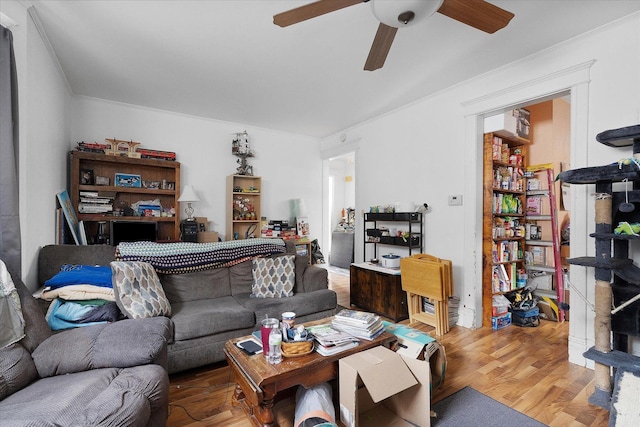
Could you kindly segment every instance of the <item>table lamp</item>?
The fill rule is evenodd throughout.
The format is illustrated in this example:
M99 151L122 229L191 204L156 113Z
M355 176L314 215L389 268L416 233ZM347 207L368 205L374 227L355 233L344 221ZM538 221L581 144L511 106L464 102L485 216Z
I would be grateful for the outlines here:
M187 207L185 208L185 212L187 215L186 221L195 221L195 217L193 215L194 210L191 204L194 202L200 202L199 198L191 185L185 185L177 202L187 202Z

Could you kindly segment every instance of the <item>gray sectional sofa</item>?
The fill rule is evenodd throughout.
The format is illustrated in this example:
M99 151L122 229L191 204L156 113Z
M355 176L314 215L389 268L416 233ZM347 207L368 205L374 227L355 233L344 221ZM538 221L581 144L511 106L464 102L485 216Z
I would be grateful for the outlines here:
M14 338L0 348L0 427L9 426L164 426L168 413L169 380L167 370L167 342L171 334L171 322L166 318L129 319L119 322L66 330L56 334L52 333L38 304L24 284L12 274L13 292L21 302L12 311L21 313L24 336L16 342ZM19 338L23 333L17 333L14 337ZM8 310L1 313L8 315Z
M279 317L283 311L294 311L297 315L296 322L301 323L334 315L337 304L336 293L328 288L327 270L321 267L308 264L308 257L295 256L295 284L293 296L282 298L251 298L253 280L251 259L229 267L211 269L192 273L159 275L162 286L171 306L171 319L173 323L173 335L168 347L168 372L174 373L224 360L223 345L230 339L249 334L260 328L260 320L266 317ZM41 284L58 272L63 264L109 265L115 258L114 248L109 246L50 245L41 248L39 255L38 277ZM295 253L295 248L287 242L287 253Z

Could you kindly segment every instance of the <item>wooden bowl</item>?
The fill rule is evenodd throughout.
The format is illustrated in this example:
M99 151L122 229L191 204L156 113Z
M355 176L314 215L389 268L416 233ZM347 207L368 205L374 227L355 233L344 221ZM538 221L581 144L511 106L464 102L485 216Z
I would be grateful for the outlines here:
M300 341L286 342L282 342L281 347L281 352L284 357L295 357L304 355L309 354L313 351L314 347L314 340L308 341Z

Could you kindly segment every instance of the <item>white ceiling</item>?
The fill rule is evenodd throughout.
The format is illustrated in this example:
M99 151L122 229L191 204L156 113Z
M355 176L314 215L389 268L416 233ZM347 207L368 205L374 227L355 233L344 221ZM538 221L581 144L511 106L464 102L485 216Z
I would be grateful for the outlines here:
M272 24L272 15L308 3L303 1L232 0L166 1L139 0L118 1L20 0L34 6L74 94L81 95L317 137L324 137L404 105L467 79L551 46L639 10L640 1L590 0L490 1L514 13L515 17L506 28L490 35L438 14L416 25L399 30L384 67L374 72L363 71L363 67L378 25L368 4L360 4L284 28Z

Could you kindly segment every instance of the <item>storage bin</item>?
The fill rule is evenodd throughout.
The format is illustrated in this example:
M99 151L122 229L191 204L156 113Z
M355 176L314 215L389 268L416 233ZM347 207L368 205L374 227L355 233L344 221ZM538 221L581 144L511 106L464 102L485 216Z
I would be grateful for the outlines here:
M398 221L405 220L418 220L419 216L417 212L404 212L402 213L395 213L394 216L394 220Z
M502 329L512 324L511 312L509 312L505 314L504 315L492 317L492 329L497 330Z
M394 218L394 214L392 213L365 213L365 220L368 221L392 221Z
M418 236L410 236L412 237L407 237L404 239L401 237L396 237L395 240L395 244L401 246L419 246L420 242L420 237Z

